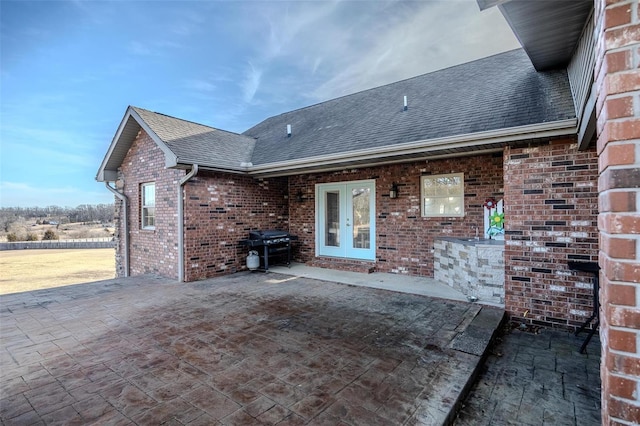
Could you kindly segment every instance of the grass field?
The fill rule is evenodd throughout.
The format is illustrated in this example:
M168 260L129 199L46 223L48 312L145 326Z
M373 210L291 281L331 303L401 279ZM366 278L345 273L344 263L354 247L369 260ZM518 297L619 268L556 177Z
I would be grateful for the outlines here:
M33 250L18 250L0 251L0 294L7 294L62 286L115 278L115 254L114 249L35 249Z

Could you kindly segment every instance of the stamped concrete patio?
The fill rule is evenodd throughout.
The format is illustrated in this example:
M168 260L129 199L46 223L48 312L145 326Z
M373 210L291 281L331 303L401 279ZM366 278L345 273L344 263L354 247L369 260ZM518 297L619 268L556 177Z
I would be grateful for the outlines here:
M0 418L3 424L213 424L236 425L259 424L367 424L440 424L453 419L453 409L478 366L483 352L502 315L501 309L463 302L345 285L308 278L281 275L241 273L218 279L182 284L155 277L136 277L5 296L1 297L1 371Z

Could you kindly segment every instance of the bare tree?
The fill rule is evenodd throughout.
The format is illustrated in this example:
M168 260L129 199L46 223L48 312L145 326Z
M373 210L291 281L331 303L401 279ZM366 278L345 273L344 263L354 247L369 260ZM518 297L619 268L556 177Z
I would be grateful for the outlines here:
M99 204L95 205L83 204L74 208L70 207L51 206L43 207L8 207L0 208L0 229L7 233L13 223L31 220L39 220L43 223L48 222L66 223L67 222L88 222L109 223L114 221L114 204Z

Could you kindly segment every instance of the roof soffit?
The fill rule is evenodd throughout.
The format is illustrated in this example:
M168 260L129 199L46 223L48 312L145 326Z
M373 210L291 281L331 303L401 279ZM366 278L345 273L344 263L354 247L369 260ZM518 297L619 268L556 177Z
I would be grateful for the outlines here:
M133 106L129 106L126 111L106 154L96 176L96 180L101 181L112 181L116 178L117 172L138 134L141 129L145 131L165 154L165 166L170 167L177 165L177 157L168 147L150 128L144 120L140 116Z
M585 23L593 8L593 0L477 0L479 7L483 10L497 5L537 70L541 71L558 68L566 67L573 53L584 28Z

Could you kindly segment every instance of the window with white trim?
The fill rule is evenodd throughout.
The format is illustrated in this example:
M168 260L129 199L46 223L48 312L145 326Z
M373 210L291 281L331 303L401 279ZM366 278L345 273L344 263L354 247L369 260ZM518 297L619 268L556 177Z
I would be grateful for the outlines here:
M151 230L155 229L155 182L141 184L140 190L141 196L141 228Z
M456 173L454 174L432 175L426 175L421 177L421 183L422 217L460 217L464 216L464 173Z

